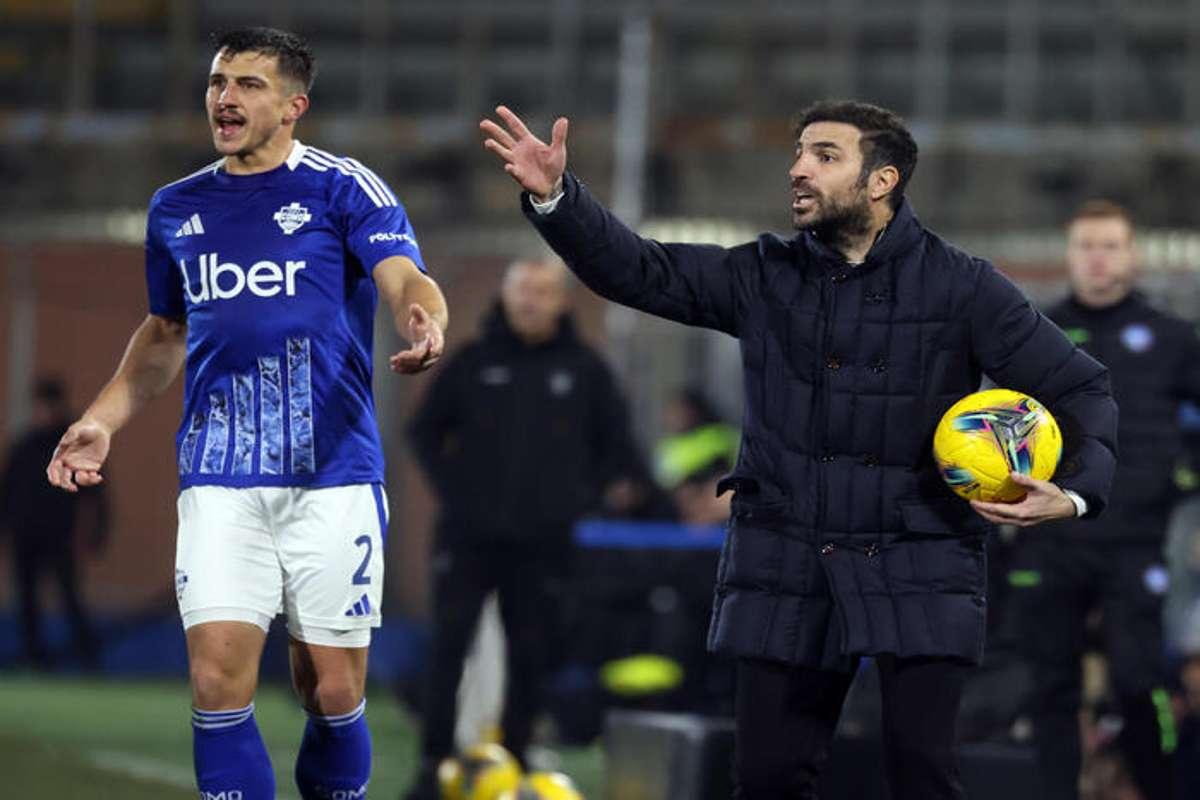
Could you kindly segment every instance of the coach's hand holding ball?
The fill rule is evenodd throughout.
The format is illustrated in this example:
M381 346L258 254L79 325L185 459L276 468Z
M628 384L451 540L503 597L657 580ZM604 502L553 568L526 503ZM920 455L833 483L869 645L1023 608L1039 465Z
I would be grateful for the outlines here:
M1027 493L1019 502L988 502L973 500L969 502L978 513L993 523L1025 527L1056 519L1069 518L1076 516L1076 507L1059 486L1049 481L1035 479L1014 471L1010 476L1013 482L1025 488Z
M941 419L934 435L934 456L943 479L954 492L968 501L980 515L997 524L1028 526L1055 519L1076 516L1076 506L1057 484L1050 482L1061 456L1061 436L1057 423L1047 409L1034 399L1019 392L1003 389L992 389L971 394L954 404Z

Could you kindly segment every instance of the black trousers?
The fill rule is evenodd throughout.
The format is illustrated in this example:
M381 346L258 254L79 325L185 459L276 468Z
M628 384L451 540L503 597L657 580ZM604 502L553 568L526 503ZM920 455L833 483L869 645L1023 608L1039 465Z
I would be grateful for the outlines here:
M736 800L818 800L818 776L828 760L831 740L853 675L743 658L737 664L735 766ZM894 800L962 800L966 797L959 778L955 748L955 724L963 687L972 667L957 660L938 658L904 659L881 655L877 660L882 689L884 773Z
M1103 613L1103 652L1107 659L1113 697L1124 723L1118 741L1133 776L1146 800L1169 800L1173 797L1171 756L1164 747L1174 734L1159 723L1172 724L1163 683L1162 589L1155 576L1161 576L1162 553L1160 543L1085 543L1075 540L1040 537L1035 533L1023 542L1015 563L1025 577L1011 595L1017 606L1018 640L1033 668L1034 688L1031 704L1042 794L1044 800L1073 800L1077 798L1081 756L1078 718L1082 695L1081 660L1086 649L1086 617L1097 608Z
M558 626L562 580L569 568L570 552L565 534L549 543L542 541L439 548L434 555L433 633L426 673L426 689L423 707L422 767L428 770L454 751L454 730L457 713L457 693L466 654L471 643L485 598L493 591L498 592L499 607L507 645L507 688L501 725L504 745L521 761L531 738L533 719L541 705L541 687L556 652L561 652L561 632Z
M71 626L75 652L85 666L93 666L97 655L97 642L89 619L80 596L79 574L70 538L61 536L40 538L27 534L14 543L13 566L19 606L25 657L36 666L49 666L50 656L42 631L41 616L40 583L43 576L50 576L58 586L64 608Z

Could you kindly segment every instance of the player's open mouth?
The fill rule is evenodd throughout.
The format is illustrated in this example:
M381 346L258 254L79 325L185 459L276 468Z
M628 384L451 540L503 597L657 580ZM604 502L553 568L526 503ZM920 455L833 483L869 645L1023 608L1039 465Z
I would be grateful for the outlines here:
M236 135L241 132L245 124L244 119L230 115L220 115L215 118L215 125L220 136L224 138L229 138Z

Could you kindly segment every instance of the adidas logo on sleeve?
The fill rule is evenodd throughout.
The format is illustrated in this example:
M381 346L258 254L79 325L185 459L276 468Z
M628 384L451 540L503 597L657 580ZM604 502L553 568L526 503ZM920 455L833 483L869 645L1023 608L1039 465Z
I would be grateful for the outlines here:
M205 233L199 213L194 213L174 234L175 238L179 238L185 236L200 235Z

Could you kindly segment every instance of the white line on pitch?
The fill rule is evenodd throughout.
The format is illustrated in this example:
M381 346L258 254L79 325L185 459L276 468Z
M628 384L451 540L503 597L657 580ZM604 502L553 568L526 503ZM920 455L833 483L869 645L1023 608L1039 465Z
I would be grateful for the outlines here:
M127 776L191 790L195 788L195 777L192 770L169 762L127 752L106 750L99 750L86 753L88 762L105 771L123 774ZM283 791L277 794L278 800L300 800L296 795Z

